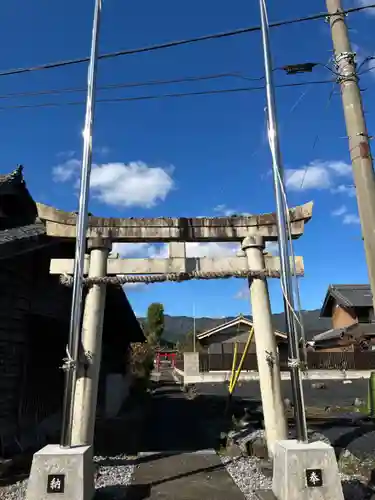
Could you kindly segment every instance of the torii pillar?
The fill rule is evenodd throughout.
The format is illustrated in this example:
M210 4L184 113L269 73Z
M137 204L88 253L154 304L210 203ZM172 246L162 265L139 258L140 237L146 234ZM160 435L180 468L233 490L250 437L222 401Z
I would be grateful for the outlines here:
M102 337L106 292L106 283L92 285L89 289L85 301L81 335L81 355L84 361L78 364L78 369L74 396L73 421L71 436L72 446L87 445L93 445L94 436L97 402L102 346ZM99 237L88 240L88 251L90 255L89 277L105 277L107 273L107 264L109 253L111 249L111 240Z
M287 439L287 426L281 390L281 378L278 353L272 320L272 315L268 287L266 279L249 278L249 283L254 331L259 378L266 436L267 446L269 455L273 456L275 442ZM264 251L265 247L264 240L261 236L255 235L243 239L242 248L246 254L250 270L265 270L265 262Z

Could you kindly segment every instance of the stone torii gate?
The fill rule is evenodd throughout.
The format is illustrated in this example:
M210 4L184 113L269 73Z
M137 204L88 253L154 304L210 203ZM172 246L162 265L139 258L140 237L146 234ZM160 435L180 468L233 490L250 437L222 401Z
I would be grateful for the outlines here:
M277 241L276 214L270 213L248 216L177 218L105 218L90 216L87 234L89 254L85 262L85 283L90 286L84 309L81 343L89 370L84 370L78 366L72 435L72 445L92 444L94 432L101 350L101 341L106 283L124 284L137 282L150 283L168 281L178 282L193 279L210 279L236 277L249 279L260 384L268 446L271 453L274 441L286 438L286 425L282 402L279 365L271 318L271 310L266 278L280 276L280 258L264 253L266 242ZM76 214L64 212L42 204L37 204L39 218L45 223L47 236L63 238L76 238ZM125 259L109 257L112 242L135 243L169 243L169 256L165 258ZM232 257L218 258L208 258L186 257L186 242L241 242L242 251ZM313 204L311 202L291 209L289 214L292 239L298 238L304 233L304 224L311 219ZM51 261L50 273L61 275L61 282L67 285L72 285L73 259L55 259ZM303 257L296 257L292 266L298 275L303 275Z
M81 335L81 354L78 360L69 360L65 369L77 370L73 410L72 447L68 449L54 446L44 448L34 455L27 491L27 499L45 498L44 483L58 482L63 498L91 499L94 494L92 467L92 458L102 339L102 333L106 288L106 284L149 283L170 281L179 282L192 279L247 278L249 283L261 393L268 449L272 456L275 442L287 438L287 429L281 393L281 383L277 349L272 323L270 302L266 278L280 277L280 258L265 254L265 243L277 240L276 214L269 214L246 216L185 218L104 218L89 216L84 284L88 287L84 308ZM42 204L37 204L38 216L45 226L47 237L72 239L76 237L77 214L64 212ZM124 259L109 257L112 242L135 243L169 243L169 257L165 259ZM186 242L239 242L243 251L236 256L225 258L186 258ZM305 223L311 219L313 203L307 204L290 209L289 214L291 233L293 240L303 235ZM62 283L68 286L73 285L73 259L63 260L51 260L50 273L59 274ZM303 274L303 257L297 257L292 266L299 275Z

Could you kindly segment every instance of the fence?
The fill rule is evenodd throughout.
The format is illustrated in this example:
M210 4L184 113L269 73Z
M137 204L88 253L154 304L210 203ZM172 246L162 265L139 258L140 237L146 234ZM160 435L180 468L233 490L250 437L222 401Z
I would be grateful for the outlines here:
M371 351L360 351L356 352L307 352L307 365L310 370L368 370L375 369L375 352ZM223 352L218 354L200 353L199 362L201 372L216 371L227 371L231 370L233 361L233 354ZM244 360L243 370L248 371L258 371L256 353L249 353ZM280 357L280 367L281 371L288 371L287 360L287 355L281 352ZM178 359L176 366L183 371L183 359Z

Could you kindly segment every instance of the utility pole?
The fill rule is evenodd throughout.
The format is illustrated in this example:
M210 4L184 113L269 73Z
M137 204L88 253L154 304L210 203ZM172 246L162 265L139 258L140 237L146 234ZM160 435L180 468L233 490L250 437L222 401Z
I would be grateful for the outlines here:
M352 50L349 38L343 10L341 4L341 0L326 0L333 43L336 70L338 74L337 81L340 85L347 133L359 214L363 237L369 277L373 299L373 305L375 310L375 178L369 138L364 115L362 100L356 69L355 54Z

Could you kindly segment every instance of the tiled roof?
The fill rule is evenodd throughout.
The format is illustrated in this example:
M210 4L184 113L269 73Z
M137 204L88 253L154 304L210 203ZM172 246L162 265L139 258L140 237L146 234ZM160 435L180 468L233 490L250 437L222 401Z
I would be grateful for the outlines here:
M330 285L327 292L320 315L323 317L330 317L332 312L332 302L333 300L342 307L372 307L372 295L370 285L364 284L346 284L342 285Z
M41 223L36 223L19 227L2 230L0 230L0 245L3 244L21 240L33 239L45 234L45 226Z
M37 213L34 201L27 189L22 172L23 168L20 166L10 174L0 176L0 197L6 198L9 193L14 200L10 210L10 216L12 223L14 219L14 212L18 217L22 214L20 225L0 230L0 258L10 258L20 251L32 251L45 245L51 244L53 239L46 236L45 225L36 219ZM106 292L106 304L104 321L113 346L117 345L120 352L123 347L121 343L124 339L128 342L144 342L144 334L125 293L124 289L119 286L108 286ZM30 217L23 216L26 211L32 212ZM32 223L28 224L24 223L31 218ZM118 335L122 328L124 335ZM35 213L31 210L35 207Z
M314 336L312 340L314 343L328 340L339 339L343 338L343 337L345 333L345 328L340 328L336 329L333 329L326 331Z
M238 326L243 325L250 328L253 326L253 322L249 319L243 316L244 315L239 315L239 316L231 320L218 325L213 328L197 334L197 339L202 340L212 336L218 333L220 333L228 329ZM282 332L275 329L274 331L277 336L281 337L286 338L286 334Z
M375 323L355 323L347 327L332 329L319 334L314 336L312 340L314 345L328 341L336 340L340 340L345 337L352 342L357 341L361 339L373 337L375 336Z
M8 174L0 174L0 187L7 185L16 185L21 183L24 181L23 176L23 168L20 164L14 171Z

